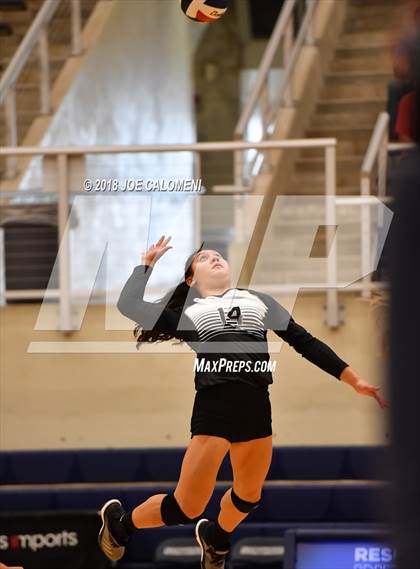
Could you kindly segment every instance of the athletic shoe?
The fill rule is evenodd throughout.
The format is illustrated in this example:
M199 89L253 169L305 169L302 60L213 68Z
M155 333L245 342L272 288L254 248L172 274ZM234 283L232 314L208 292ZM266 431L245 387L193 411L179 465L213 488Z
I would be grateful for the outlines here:
M98 537L98 542L100 547L103 552L110 560L115 561L120 560L123 556L125 552L125 547L120 545L113 537L110 531L109 525L111 520L116 518L120 519L125 512L119 500L115 499L111 499L103 505L102 509L98 512L102 519L102 525Z
M225 565L225 560L228 550L224 551L216 551L214 547L205 540L206 529L211 522L206 519L201 519L197 524L195 530L196 539L201 549L201 569L224 569Z

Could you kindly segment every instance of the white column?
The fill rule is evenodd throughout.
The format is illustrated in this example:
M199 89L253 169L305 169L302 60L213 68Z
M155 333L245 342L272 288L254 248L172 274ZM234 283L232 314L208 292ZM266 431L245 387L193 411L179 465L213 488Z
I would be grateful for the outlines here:
M339 313L337 283L337 241L335 228L336 224L336 206L335 202L336 192L336 146L328 146L325 150L325 181L326 203L326 226L327 224L326 238L328 247L327 268L327 304L326 317L327 325L334 328L339 326Z
M68 200L69 196L68 187L68 172L67 155L60 153L57 157L58 187L58 209L59 261L59 330L68 331L72 329L71 320L70 293L70 262L69 237L67 225L68 217Z
M371 281L371 218L371 206L367 203L363 203L361 206L361 271L364 276L362 282L363 286L362 291L362 297L369 298L371 295L370 285ZM370 196L371 192L371 185L370 176L365 175L361 181L361 194L364 198Z

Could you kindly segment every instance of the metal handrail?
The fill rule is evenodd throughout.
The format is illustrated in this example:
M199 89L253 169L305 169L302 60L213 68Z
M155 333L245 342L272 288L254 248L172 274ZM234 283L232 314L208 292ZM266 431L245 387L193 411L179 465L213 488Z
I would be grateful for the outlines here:
M283 101L287 95L287 90L290 89L291 74L302 46L310 28L311 23L313 16L313 12L315 8L315 1L308 2L308 7L289 57L281 82L279 93L266 121L265 126L266 132L263 134L271 134L275 130L277 123L277 118ZM261 154L257 153L254 158L250 166L250 170L253 176L259 175L264 161L260 160L257 169L255 166ZM293 104L292 100L289 104Z
M313 15L316 3L312 1L308 3L308 7L297 36L282 78L279 95L278 94L277 103L273 105L273 109L268 121L268 126L271 128L275 127L273 123L277 114L284 97L290 81L292 71L306 36L309 30Z
M386 196L387 162L388 154L392 152L412 149L417 146L413 143L389 143L388 136L390 118L387 112L382 112L378 116L361 168L361 199L363 199L361 227L361 244L362 250L361 254L362 274L367 275L363 278L362 287L362 295L365 297L370 297L372 289L371 282L371 274L368 272L371 265L370 253L371 233L371 212L368 206L368 201L371 196L372 175L376 167L376 179L378 191L378 198L383 202L387 202L392 201L392 198ZM378 224L382 223L381 217Z
M197 151L208 152L260 149L307 148L324 147L336 146L336 138L314 138L312 139L299 139L273 140L257 142L230 141L214 142L204 142L188 144L158 144L148 145L92 146L45 147L6 147L0 148L0 156L57 155L66 154L64 155L131 153L151 153Z
M259 69L255 85L244 109L239 119L236 127L234 133L235 138L242 138L244 134L247 125L258 102L263 89L264 85L267 80L269 71L272 65L276 53L279 47L280 43L283 39L293 10L297 0L286 0L281 11L272 34L265 50Z
M242 139L246 130L247 125L255 109L261 98L265 86L268 80L268 75L273 63L276 53L284 39L290 25L292 24L291 19L297 0L286 0L281 11L272 34L265 50L263 57L259 66L257 78L253 89L245 107L242 112L234 132L235 138ZM281 87L283 96L289 81L291 72L296 60L298 51L302 44L306 33L308 32L316 4L318 0L306 0L307 10L296 39L295 44L290 54L286 54L285 68L286 72Z
M385 112L381 112L378 117L361 167L361 196L366 198L371 196L372 175L375 165L377 169L378 196L385 197L388 142L389 114ZM367 204L362 206L361 215L361 270L364 277L362 282L363 286L362 292L362 296L367 297L371 297L371 272L370 274L371 260L370 256L371 248L371 211Z
M39 40L42 33L45 28L51 20L60 4L61 0L44 0L43 4L11 60L0 80L0 105L4 100L8 91L13 86L26 63L33 49Z
M58 195L59 214L58 223L60 244L59 253L59 302L60 330L71 330L71 319L69 284L70 272L68 240L69 236L66 227L68 216L67 206L69 199L73 167L77 169L79 180L82 174L79 161L72 162L72 156L126 153L184 152L189 151L195 156L198 163L197 171L200 171L200 152L241 151L252 149L262 150L275 149L323 148L325 153L325 194L328 199L328 205L326 209L326 225L331 227L335 226L335 208L333 204L336 190L336 150L337 140L333 138L315 139L270 140L261 142L249 142L237 141L182 144L114 146L50 147L8 147L0 148L0 156L22 156L35 155L48 157L48 168L56 160L55 166L51 171L52 180L48 184ZM337 265L336 248L333 244L328 257L327 276L327 323L335 328L339 323L337 276ZM32 295L41 291L31 291ZM7 299L9 293L5 291Z

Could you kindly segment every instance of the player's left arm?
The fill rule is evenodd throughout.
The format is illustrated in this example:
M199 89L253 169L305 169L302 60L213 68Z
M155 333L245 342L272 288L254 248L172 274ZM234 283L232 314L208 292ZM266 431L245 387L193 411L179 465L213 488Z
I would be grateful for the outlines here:
M288 311L269 295L264 295L264 301L267 305L268 309L266 317L266 328L272 330L306 359L321 369L337 378L339 380L351 386L359 394L374 397L382 409L389 406L387 402L379 393L382 387L376 387L370 384L362 378L324 342L314 336L294 320Z

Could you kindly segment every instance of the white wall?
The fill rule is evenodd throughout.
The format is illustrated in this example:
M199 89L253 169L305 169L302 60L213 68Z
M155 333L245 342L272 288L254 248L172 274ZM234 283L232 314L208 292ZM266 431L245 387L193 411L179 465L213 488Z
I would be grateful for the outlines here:
M60 106L42 142L42 146L85 145L116 145L166 143L192 143L196 138L193 111L193 92L191 68L193 52L204 27L184 17L177 2L170 0L125 0L117 2L100 38L85 60L80 72ZM122 195L120 201L100 195L93 199L78 201L76 214L79 225L71 234L71 250L72 282L74 288L89 287L88 268L96 264L103 251L107 234L113 233L116 255L108 255L107 285L117 290L139 259L139 254L162 233L171 231L176 248L167 259L167 270L172 274L178 270L194 247L194 203L188 194L150 194ZM125 155L87 157L87 177L93 180L100 178L113 179L192 178L192 157L176 154ZM34 160L20 188L30 190L43 186L39 161ZM165 275L156 270L155 284L166 284ZM182 210L183 222L173 224L174 212Z

